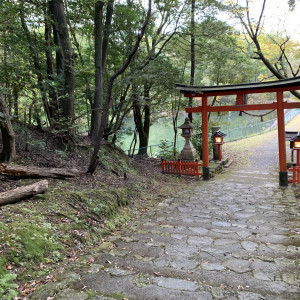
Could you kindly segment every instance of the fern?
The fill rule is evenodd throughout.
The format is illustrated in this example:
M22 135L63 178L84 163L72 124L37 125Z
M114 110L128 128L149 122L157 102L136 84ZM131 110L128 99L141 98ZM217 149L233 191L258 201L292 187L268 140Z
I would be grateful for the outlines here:
M14 283L15 278L16 280L17 275L15 274L5 273L1 272L0 275L0 298L4 300L10 300L15 298L16 296L17 298L18 292L16 291L16 287L17 289L18 285Z

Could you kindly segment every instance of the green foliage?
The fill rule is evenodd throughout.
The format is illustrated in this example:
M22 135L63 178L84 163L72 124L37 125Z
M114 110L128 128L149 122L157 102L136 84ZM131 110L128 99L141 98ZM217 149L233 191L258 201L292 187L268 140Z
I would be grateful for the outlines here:
M25 261L30 261L43 262L45 258L51 256L53 252L62 248L57 242L55 242L52 236L51 231L41 227L35 224L19 222L12 222L5 226L1 228L5 228L0 237L0 243L5 245L9 248L7 258L10 261L16 264L21 265Z
M17 298L18 293L15 289L19 286L13 281L16 279L17 275L15 274L5 273L7 274L2 274L0 278L0 295L1 299L6 300L10 300L15 298L16 296Z
M176 148L171 144L165 140L161 140L161 144L159 146L160 149L158 153L158 156L166 160L175 160L177 159L179 154Z
M15 289L19 286L13 282L15 281L15 280L17 276L16 274L11 274L4 269L3 268L3 267L6 262L6 261L5 257L1 257L0 260L0 298L4 300L10 300L15 298L18 294L17 290Z

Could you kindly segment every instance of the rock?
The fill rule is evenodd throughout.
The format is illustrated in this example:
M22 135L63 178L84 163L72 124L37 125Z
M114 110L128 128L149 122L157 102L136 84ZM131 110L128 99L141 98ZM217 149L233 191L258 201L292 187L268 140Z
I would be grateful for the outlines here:
M287 283L291 285L298 285L298 283L294 274L289 273L285 273L283 274L282 275L282 280Z
M134 271L126 270L118 268L108 268L104 270L112 276L117 277L124 276L134 274L136 273Z
M296 261L294 260L283 257L279 258L274 259L274 260L277 265L281 265L285 266L294 265L296 264Z
M212 294L215 299L224 299L224 290L222 288L216 287L212 287L211 290Z
M252 263L249 261L237 259L231 259L225 263L225 266L229 269L235 272L240 274L245 273L251 271L250 267Z
M199 286L197 282L184 280L180 279L171 278L165 277L156 277L158 278L154 278L153 283L159 285L157 286L163 287L168 289L186 291L196 292L199 288Z
M263 296L259 294L250 292L238 292L238 300L264 300L267 299Z
M100 246L96 248L97 252L101 253L103 252L107 252L112 248L115 246L110 242L103 242Z
M89 298L88 295L83 292L78 292L74 290L69 289L65 289L61 291L55 296L55 299L58 300L84 300Z
M223 266L218 264L212 263L202 263L201 266L201 268L207 271L221 271L227 269Z
M193 236L188 239L187 243L192 246L196 246L199 247L205 245L209 245L213 243L213 239L209 237L206 236L204 237Z
M241 244L243 248L247 251L255 251L258 247L259 245L257 243L249 241L242 241Z
M218 246L222 246L229 245L237 243L237 240L227 239L218 239L214 241L214 245Z
M258 270L254 270L253 272L254 278L265 281L271 281L271 279L264 273Z
M227 222L223 222L215 221L217 222L212 222L213 227L214 226L221 227L230 227L231 225L232 224Z
M189 231L190 230L200 235L204 235L208 233L208 230L206 228L200 227L189 227Z
M139 288L141 288L151 284L153 280L154 277L148 274L139 273L135 275L134 276L132 280L133 284Z
M171 266L174 268L182 270L191 270L198 266L198 262L193 260L189 260L182 257L177 257L171 262Z

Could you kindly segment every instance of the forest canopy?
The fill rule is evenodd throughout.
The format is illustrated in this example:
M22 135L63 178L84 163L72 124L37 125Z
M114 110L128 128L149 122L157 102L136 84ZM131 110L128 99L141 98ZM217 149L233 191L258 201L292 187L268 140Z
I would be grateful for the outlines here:
M286 34L284 27L280 32L268 33L265 29L264 17L267 0L260 1L262 7L256 19L251 14L251 1L190 0L142 1L129 0L125 1L108 0L104 1L62 0L7 0L0 3L1 22L0 27L0 122L3 144L0 159L4 161L14 160L15 156L14 135L11 123L20 122L25 125L50 130L59 136L65 145L74 144L79 133L87 131L94 149L89 168L89 173L95 166L99 149L104 140L115 144L122 137L119 133L126 118L134 118L134 131L139 141L140 154L147 154L150 127L156 115L162 112L172 112L175 116L184 106L174 88L175 83L198 85L214 85L249 82L287 78L299 75L299 43ZM235 28L224 20L224 15L235 20L241 25ZM296 1L286 1L291 9L295 9Z

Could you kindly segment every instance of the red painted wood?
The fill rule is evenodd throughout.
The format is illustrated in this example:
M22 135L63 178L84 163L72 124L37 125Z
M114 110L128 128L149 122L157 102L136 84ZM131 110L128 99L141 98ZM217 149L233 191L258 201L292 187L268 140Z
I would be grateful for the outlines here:
M208 122L207 103L207 98L208 97L204 96L202 98L202 143L203 167L209 167L209 149L208 130Z
M300 102L289 102L291 103L284 102L284 104L283 104L285 109L287 109L300 108Z
M286 162L286 155L285 134L285 130L284 113L283 96L283 92L277 92L277 112L278 132L279 162L279 166L280 172L285 172L287 171Z
M278 103L274 102L273 103L263 104L250 104L243 106L235 106L231 105L227 106L207 106L207 112L216 112L229 111L233 111L264 110L270 110L277 109L277 104ZM300 108L300 102L296 102L290 103L284 102L283 104L283 108L286 109ZM187 113L191 112L193 113L202 112L202 106L197 106L199 107L189 107L184 109Z
M199 170L202 164L198 162L175 161L166 161L162 160L161 163L162 169L162 173L168 174L181 175L197 176L201 176L202 174Z
M296 184L294 183L300 183L300 166L293 166L293 167L288 169L290 172L291 170L293 175L291 179L289 179L289 182Z
M243 94L237 94L236 103L237 107L238 106L244 105L244 99Z

